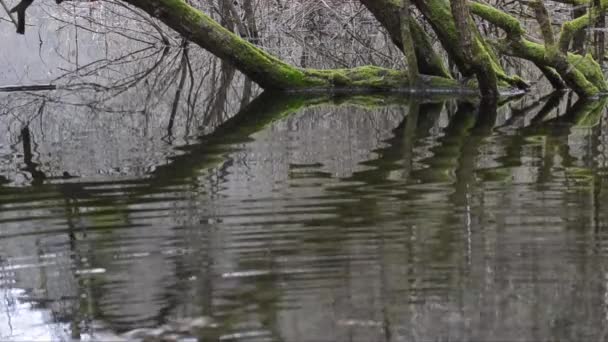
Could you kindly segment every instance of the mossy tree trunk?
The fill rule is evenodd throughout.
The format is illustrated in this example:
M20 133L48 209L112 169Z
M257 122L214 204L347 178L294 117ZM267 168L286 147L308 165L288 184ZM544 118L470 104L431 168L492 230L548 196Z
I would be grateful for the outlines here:
M593 96L599 91L596 87L585 79L569 62L567 58L567 51L571 41L564 42L560 42L559 47L554 35L551 18L544 4L543 0L534 0L528 4L534 10L534 14L540 28L544 42L545 48L545 57L564 80L569 85L580 95L585 96ZM580 18L575 20L581 20Z
M600 13L598 15L594 27L595 27L594 36L594 52L593 57L601 64L603 63L605 52L605 35L604 30L606 26L605 16L602 10L602 5L601 0L594 0L592 5L594 9L592 10L599 10Z
M466 62L471 68L477 78L482 97L490 99L494 99L498 98L497 76L495 71L492 66L491 56L482 49L482 44L474 44L474 37L471 28L472 25L468 5L468 0L451 0L451 10L455 25L456 31L458 35L458 41L461 47L462 54Z
M599 13L590 12L571 21L564 23L558 37L554 34L551 21L543 1L535 0L529 3L533 9L543 35L544 45L529 41L525 37L526 33L518 19L507 13L490 6L475 2L470 3L471 12L489 22L503 29L507 35L505 39L494 44L499 51L504 54L528 60L539 66L552 83L557 85L561 83L556 78L556 73L567 86L572 89L581 97L591 97L608 91L608 87L599 64L589 55L583 56L567 52L575 34L581 30L589 26L592 18ZM601 11L605 11L604 6Z
M581 30L576 33L573 36L571 47L572 51L575 53L581 54L584 53L585 43L586 38L587 34L585 30ZM576 19L586 14L588 10L582 6L578 5L573 5L574 7L572 10L572 20Z
M310 89L355 89L378 90L403 89L411 87L408 72L369 66L351 69L319 70L298 68L282 61L225 29L199 10L192 7L182 0L123 0L158 18L167 25L210 52L234 65L238 69L264 88L287 90ZM489 44L482 36L472 20L468 21L473 56L465 56L464 51L460 46L460 32L467 32L464 26L457 29L449 0L411 0L433 28L443 47L465 77L479 75L484 76L482 89L495 92L492 79L495 75L497 85L501 87L527 88L527 84L520 77L508 75L501 66L492 46L504 53L528 59L537 64L556 87L562 87L564 83L582 96L593 96L608 89L598 65L590 57L563 53L552 53L556 50L524 40L520 22L513 25L510 14L476 2L469 3L472 12L509 31L508 44ZM453 90L463 90L449 77L423 29L412 19L409 24L419 69L421 74L417 84L419 88L439 88ZM360 0L387 29L395 42L400 42L403 47L399 0ZM561 50L564 41L570 42L572 35L587 25L592 15L588 14L564 25L560 38L555 44ZM441 77L423 75L427 69Z
M416 20L411 15L408 19L409 29L412 39L419 73L447 78L451 78L449 71L445 66L442 59L435 50L428 35ZM403 29L401 19L403 18L399 2L388 0L359 0L374 16L386 30L394 44L406 54L407 50L404 46L402 33ZM407 2L412 3L408 0Z
M450 2L447 0L411 0L415 5L432 27L443 47L460 72L465 77L471 77L475 76L475 68L470 59L464 55L459 43L459 37L451 10ZM471 21L469 29L472 33L472 43L477 51L481 54L486 55L484 59L491 61L491 65L498 80L499 84L524 89L529 86L519 77L508 75L502 67L489 44L483 39L477 27Z
M400 12L402 44L409 75L410 85L415 88L419 76L419 72L417 58L415 51L415 45L412 36L410 23L413 19L410 12L410 0L402 0Z
M246 75L265 89L287 90L335 89L380 90L405 90L411 88L407 71L394 70L372 66L367 66L348 69L319 70L298 68L283 61L245 40L223 27L201 11L191 6L182 0L123 0L128 3L143 10L161 21L185 37L223 60L229 62ZM465 90L462 86L450 78L425 75L420 75L417 84L418 90L435 90L439 89L455 91Z

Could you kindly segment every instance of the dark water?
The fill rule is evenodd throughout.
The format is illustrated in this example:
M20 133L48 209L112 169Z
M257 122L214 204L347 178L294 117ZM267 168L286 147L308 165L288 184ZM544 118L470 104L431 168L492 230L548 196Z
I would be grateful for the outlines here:
M602 340L608 336L608 251L605 194L608 128L603 101L577 103L558 94L535 101L522 100L503 104L496 110L451 99L423 100L381 96L327 97L263 95L213 132L167 152L152 145L72 145L54 154L125 154L120 163L143 165L141 172L127 168L111 173L73 177L45 169L51 154L42 153L34 128L20 132L17 139L1 148L3 164L17 163L20 172L5 172L0 190L0 340L109 339L133 329L158 327L184 318L211 321L188 335L214 340L274 341L475 341ZM82 131L82 135L96 135L95 126Z

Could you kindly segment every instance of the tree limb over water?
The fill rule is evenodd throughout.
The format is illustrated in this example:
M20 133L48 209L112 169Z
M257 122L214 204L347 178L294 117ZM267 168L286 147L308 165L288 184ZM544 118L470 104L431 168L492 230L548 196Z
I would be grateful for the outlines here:
M500 56L513 56L533 62L557 90L566 86L582 97L593 97L608 91L608 87L599 64L592 55L579 55L568 51L576 33L594 24L597 19L604 16L607 6L604 0L595 5L588 1L573 1L574 6L588 5L587 13L563 24L559 36L555 37L551 15L542 1L531 1L520 4L533 13L543 35L543 45L527 39L528 34L518 18L508 12L485 3L467 0L359 0L386 30L394 44L403 51L405 46L413 46L414 54L404 51L410 64L415 63L420 75L414 83L408 71L372 66L324 70L297 67L282 60L227 29L197 8L182 0L121 0L156 18L184 37L231 64L265 89L289 91L421 91L480 92L483 97L496 97L498 92L522 91L528 88L529 84L516 75L509 75L501 64ZM458 82L446 68L440 52L431 43L431 34L435 36L462 77ZM498 40L483 34L471 15L481 18L492 26L503 29L504 33ZM405 15L411 11L401 10L404 5L416 9L432 29L431 33L413 16ZM408 27L412 43L403 44L403 27ZM474 75L479 82L470 81ZM33 0L22 0L23 5Z

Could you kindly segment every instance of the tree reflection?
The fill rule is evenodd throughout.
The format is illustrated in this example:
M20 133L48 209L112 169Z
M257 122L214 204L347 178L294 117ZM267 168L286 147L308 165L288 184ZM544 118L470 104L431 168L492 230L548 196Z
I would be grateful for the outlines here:
M51 258L55 264L1 275L21 286L36 287L42 295L28 294L31 302L49 304L29 308L53 313L46 324L68 323L71 338L94 333L99 320L113 332L164 324L177 317L213 316L219 320L219 327L201 332L209 337L229 336L241 332L258 333L280 341L327 334L339 339L362 328L385 339L486 339L491 330L507 335L509 328L531 320L533 338L575 336L586 327L569 328L574 318L564 316L567 308L579 310L575 317L600 326L605 305L596 301L606 293L603 266L594 265L603 255L605 219L602 209L605 172L605 101L576 101L561 93L494 104L445 97L405 98L396 94L261 94L229 66L196 56L185 41L178 48L151 48L128 57L80 66L74 80L55 92L28 92L3 94L2 120L11 146L6 154L19 156L1 164L0 215L7 256L36 254L36 266ZM104 133L101 144L67 146L62 134L74 137L79 130ZM110 151L128 156L91 166L87 155ZM546 229L578 242L560 241L545 245ZM428 323L442 314L452 314L453 322ZM555 287L548 282L568 274L568 284ZM309 316L314 324L292 328ZM112 173L126 159L132 166ZM317 312L320 306L330 311L333 318ZM531 306L517 298L533 298ZM149 139L157 143L136 145ZM85 273L98 268L104 273Z
M295 300L300 296L291 288L301 281L283 260L345 256L340 260L307 271L324 286L351 292L360 287L361 262L377 264L381 277L364 286L379 287L382 315L371 314L388 340L397 339L409 328L413 339L432 334L416 317L431 315L434 309L424 304L427 299L440 298L467 315L479 305L485 308L488 317L504 317L511 310L506 303L469 301L467 294L474 289L487 296L515 291L507 279L486 270L508 268L503 275L528 277L535 286L534 298L543 298L544 255L540 243L532 242L515 245L501 240L514 217L499 207L527 210L517 203L518 196L532 196L538 208L572 203L588 193L589 212L576 214L567 228L593 239L597 254L601 255L603 215L601 211L603 174L599 147L604 135L604 102L578 102L568 108L568 99L552 94L532 103L506 103L499 107L440 99L434 102L381 95L331 96L262 94L229 119L219 115L218 100L224 98L228 81L219 82L220 88L207 102L214 120L226 120L211 131L201 129L196 141L180 148L166 163L156 165L142 178L121 181L77 179L64 179L42 172L45 156L36 151L31 123L20 130L23 168L39 192L49 198L64 198L65 232L71 261L64 261L78 271L103 264L108 275L76 275L71 281L75 297L86 295L87 300L73 301L63 314L72 321L72 338L87 332L85 322L93 317L120 331L140 326L155 326L169 322L172 316L210 315L223 319L220 329L204 333L216 337L228 331L239 331L238 324L254 318L239 308L254 305L258 323L277 339L292 339L280 318L286 296ZM216 228L237 229L222 221L221 197L205 191L186 199L180 188L206 189L214 180L214 170L221 170L222 177L213 188L218 192L230 184L229 176L247 164L234 156L256 140L255 136L289 120L303 125L307 117L299 114L341 110L376 111L397 118L389 138L363 164L365 169L337 179L320 164L292 165L291 182L300 182L310 177L336 184L315 190L320 200L326 196L343 199L332 204L331 217L312 217L298 222L299 229L290 237L303 247L291 251L268 239L264 254L236 250L236 269L266 270L254 280L238 273L218 277L217 263L227 251L220 243L223 233ZM172 198L175 203L168 225L181 227L171 239L177 247L192 239L203 243L190 252L173 256L159 243L159 259L150 262L170 261L168 269L162 268L152 290L157 292L158 306L135 320L119 315L114 303L126 281L111 278L122 272L119 264L114 265L105 249L137 232L142 203L161 204ZM171 105L165 115L175 124L178 115L189 112L188 106L180 107L175 101L186 97L179 84L188 83L186 52L181 53ZM367 311L336 294L341 306L334 308L347 324L373 324L352 318ZM458 338L485 338L474 333L504 326L497 320L487 319L474 325L458 325ZM28 188L3 187L0 194L9 205L16 200L27 203ZM579 250L581 270L572 270L575 284L593 277L588 272L590 253ZM514 248L530 258L525 271L510 270ZM544 199L546 189L557 181L568 187L557 199ZM352 247L361 245L361 233L365 231L367 243L377 247L356 258ZM499 195L492 190L498 183L513 182L512 194ZM544 308L536 306L535 322L544 321ZM539 190L536 194L518 191L529 183ZM183 293L196 293L197 302L186 302ZM164 223L148 220L142 227L160 227ZM595 293L597 288L577 288L576 292ZM417 215L430 209L435 213L433 217ZM575 333L555 330L556 337ZM231 75L227 73L215 76L220 81ZM275 288L278 283L287 284L283 291ZM345 328L333 327L335 335ZM600 292L606 287L597 279ZM205 200L216 197L217 205ZM401 217L410 217L404 227ZM280 234L280 226L269 226ZM6 216L3 225L14 221ZM15 239L25 232L14 231ZM429 266L435 279L429 280Z

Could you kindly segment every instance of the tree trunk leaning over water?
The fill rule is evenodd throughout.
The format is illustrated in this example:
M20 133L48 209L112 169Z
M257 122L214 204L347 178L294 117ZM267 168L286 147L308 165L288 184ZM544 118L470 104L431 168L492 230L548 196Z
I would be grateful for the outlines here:
M516 57L528 60L535 64L556 88L571 87L580 97L591 97L608 92L608 86L600 66L591 54L583 55L570 52L570 45L580 48L580 41L572 42L584 29L600 25L608 4L608 0L560 0L559 2L588 6L585 14L579 13L573 20L564 22L559 33L555 34L549 11L542 0L532 0L522 3L531 9L543 35L543 44L530 41L522 25L514 15L479 1L459 0L359 0L387 31L393 42L405 53L409 70L396 70L373 66L326 70L300 68L281 60L235 34L183 0L120 0L140 9L157 18L184 37L234 66L265 89L293 91L306 90L401 90L482 91L482 97L494 98L499 90L526 89L529 85L518 76L507 74L501 65L499 55ZM505 38L493 39L483 36L472 18L472 14L505 31ZM456 65L463 81L455 81L445 67L443 59L430 41L433 33L450 60ZM409 10L415 7L434 32L428 32ZM598 39L602 44L595 52L603 55L603 40ZM255 23L246 23L256 31ZM478 83L469 81L474 75ZM20 0L25 4L34 0ZM241 21L242 31L247 31Z
M407 72L372 66L366 66L348 69L319 70L298 68L283 61L239 37L223 27L201 11L191 6L182 0L123 0L141 9L160 20L168 26L181 34L188 39L220 58L230 63L265 89L288 90L332 89L391 90L406 89L410 87ZM418 84L421 89L438 89L458 91L464 89L459 83L446 77L439 77L427 75L421 75Z

